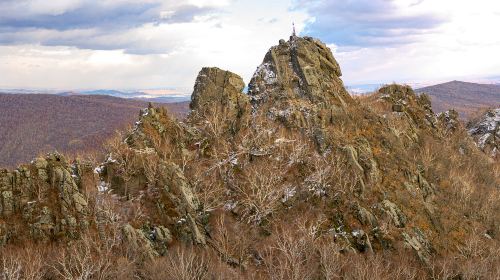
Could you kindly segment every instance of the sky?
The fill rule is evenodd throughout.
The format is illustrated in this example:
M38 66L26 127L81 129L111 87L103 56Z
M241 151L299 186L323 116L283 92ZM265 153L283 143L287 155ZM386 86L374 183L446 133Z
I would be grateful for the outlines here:
M247 83L267 51L282 38L287 39L291 33L293 21L299 35L319 38L331 48L342 69L344 84L354 87L364 84L379 84L395 82L421 84L452 80L487 81L500 79L500 38L498 28L500 24L500 1L490 0L222 0L0 0L0 88L91 89L105 88L122 89L147 89L182 88L190 91L199 70L205 66L215 66L240 74Z

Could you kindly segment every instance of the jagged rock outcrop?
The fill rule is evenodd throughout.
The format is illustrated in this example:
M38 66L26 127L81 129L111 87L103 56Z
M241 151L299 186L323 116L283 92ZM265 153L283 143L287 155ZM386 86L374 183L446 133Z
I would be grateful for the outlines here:
M477 119L472 121L467 124L468 132L474 139L477 144L477 146L487 154L494 158L498 158L500 154L500 108L499 108L489 110Z
M125 238L130 239L135 249L141 251L146 259L155 256L165 254L167 245L174 240L197 244L205 244L205 234L200 221L202 215L200 202L193 193L192 188L179 165L168 158L180 158L187 160L193 155L186 149L189 144L197 139L196 131L174 120L164 111L150 107L141 112L140 118L132 132L126 136L119 153L109 155L107 160L96 169L103 185L112 192L124 196L126 200L136 201L145 207L144 217L139 220L131 220L130 223L143 224L148 230L136 228L129 224L122 229Z
M280 44L271 48L266 55L262 63L257 69L249 85L249 96L254 107L263 107L264 113L273 119L279 120L289 127L305 128L313 126L320 126L326 123L331 123L334 114L340 111L352 102L352 98L345 89L340 78L341 74L340 68L328 47L319 40L309 37L300 37L292 36L288 42L280 41Z
M92 180L92 178L83 178L81 174L75 173L75 165L70 166L61 154L50 154L45 157L37 158L30 164L22 166L11 172L4 170L0 171L0 190L1 196L0 209L1 239L5 242L8 240L17 241L27 238L31 238L35 240L46 241L60 237L78 237L81 232L87 230L91 224L90 209L86 194L83 190L82 180ZM14 223L21 220L21 225ZM85 176L90 176L87 172Z
M379 225L376 216L373 214L368 210L359 205L359 203L355 203L357 204L354 204L353 209L355 212L354 216L355 215L362 225L367 225L373 228L374 228Z
M416 252L419 259L427 265L430 265L430 259L433 253L434 253L434 249L431 244L428 240L423 232L418 228L414 228L412 233L408 234L407 232L402 233L406 245L410 247Z
M231 72L222 70L215 67L210 68L205 67L198 74L195 84L190 107L192 109L191 116L193 122L202 121L207 121L207 117L212 121L219 121L225 123L224 130L228 130L234 134L240 127L246 125L248 122L251 111L249 99L243 92L245 85L241 77Z
M437 116L438 120L441 125L445 135L449 135L451 133L456 132L460 124L459 120L459 116L458 112L452 109L438 114Z
M300 37L292 36L288 42L281 41L279 45L272 47L266 55L263 62L257 69L249 85L249 93L252 97L253 102L258 103L269 98L273 99L282 98L292 99L297 98L308 98L310 101L321 104L330 105L346 106L352 99L346 91L340 78L342 74L339 66L328 47L319 40L309 37Z
M180 149L182 149L186 138L190 136L189 131L167 113L165 107L157 108L149 107L141 111L139 119L135 124L133 132L126 137L125 142L136 150L144 150L148 148L153 149L160 149L163 147L167 146L172 150L176 152Z
M141 261L146 261L167 253L167 249L172 241L172 236L169 230L162 226L152 227L148 227L137 229L127 223L122 229L123 238L131 250L139 254L141 258Z
M409 249L426 265L436 257L457 252L476 231L486 232L492 242L497 242L500 230L496 214L499 180L494 166L475 147L452 111L436 117L426 94L416 95L410 86L386 85L370 97L352 98L342 85L340 68L327 46L313 38L292 36L288 42L282 41L270 49L250 82L248 95L242 92L245 84L238 75L216 68L203 68L196 79L189 118L182 122L172 119L164 110L150 107L142 111L134 129L125 137L116 141L105 161L95 168L99 193L96 200L96 229L106 241L106 224L117 224L124 246L138 253L141 261L169 254L172 247L197 245L216 254L217 258L242 271L258 274L281 254L297 249L297 256L319 263L318 252L328 245L328 254L390 252ZM1 176L1 217L27 214L25 220L36 236L54 236L53 231L71 236L85 228L90 204L86 199L89 166L78 163L70 167L49 156L12 172L4 171ZM57 207L36 202L31 215L29 203L23 203L14 185L23 185L22 189L31 190L34 179L45 182L42 186L58 197ZM0 243L15 236L7 219L0 221ZM102 208L106 199L120 210L111 217ZM315 279L328 279L318 271ZM271 251L278 247L277 256Z
M430 98L425 94L417 95L409 85L403 85L405 86L393 84L387 85L379 89L380 98L389 102L392 106L392 111L408 117L417 128L436 127L437 123L437 119L431 107Z
M391 218L393 222L396 227L401 228L405 227L405 226L407 222L407 218L406 216L400 209L396 204L388 200L385 200L381 202L383 209L386 211L387 215Z

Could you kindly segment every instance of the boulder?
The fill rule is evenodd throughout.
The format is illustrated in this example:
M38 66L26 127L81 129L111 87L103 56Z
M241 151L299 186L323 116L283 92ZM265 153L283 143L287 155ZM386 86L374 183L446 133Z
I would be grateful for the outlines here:
M416 253L420 260L424 263L428 265L430 264L430 259L434 250L431 243L428 240L424 233L418 228L414 228L413 233L409 233L403 232L402 234L405 244L413 249Z
M359 203L356 203L353 208L355 217L357 218L362 225L367 225L371 227L375 227L378 226L377 217L368 210L359 205Z
M396 227L401 228L405 227L407 220L407 219L406 215L402 212L396 204L388 200L383 200L382 203L383 208L387 214L388 215L390 216L393 222Z
M136 229L129 224L127 224L122 228L122 232L124 240L127 244L127 247L134 251L136 253L140 255L142 261L147 261L152 259L155 257L159 256L158 252L154 248L151 242L143 231L139 229Z

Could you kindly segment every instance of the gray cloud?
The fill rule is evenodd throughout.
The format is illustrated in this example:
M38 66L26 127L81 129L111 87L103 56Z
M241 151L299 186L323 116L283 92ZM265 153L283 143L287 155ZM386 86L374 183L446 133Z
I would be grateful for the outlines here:
M410 14L399 10L392 0L317 0L313 1L295 0L293 9L305 10L314 17L315 21L308 24L303 32L341 46L353 46L364 47L378 45L393 45L409 43L415 41L417 36L430 32L447 20L442 14L430 13ZM418 6L424 0L419 0L410 4L407 8Z
M136 1L66 0L43 1L39 0L0 0L0 44L6 45L27 44L37 44L51 46L71 46L84 49L106 50L117 49L124 49L130 53L143 54L164 52L163 46L146 46L139 36L130 36L134 29L147 25L186 23L194 21L197 16L206 16L217 12L217 8L210 6L200 7L179 1L165 0ZM175 44L169 43L170 48Z

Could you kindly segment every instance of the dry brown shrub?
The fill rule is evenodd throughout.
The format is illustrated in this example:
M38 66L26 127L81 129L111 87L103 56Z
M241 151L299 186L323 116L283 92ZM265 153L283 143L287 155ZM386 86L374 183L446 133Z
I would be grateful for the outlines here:
M284 187L282 183L283 177L283 171L272 167L266 167L258 166L247 168L246 173L245 183L235 187L238 194L238 203L243 207L242 218L249 223L259 223L277 211L281 204L281 198L283 195Z
M112 240L107 240L107 242L102 242L97 236L90 234L84 234L80 240L73 241L72 244L63 247L58 251L54 253L53 260L50 265L52 272L58 279L110 279L114 273L116 254L115 249L120 247L120 239Z
M0 248L1 253L0 258L0 279L11 280L21 279L32 280L38 280L43 279L47 269L45 257L48 249L42 246L29 243L21 248L14 247L4 248Z
M180 246L168 252L166 256L155 259L145 264L142 274L144 279L155 280L188 280L221 279L237 279L239 278L235 272L228 268L225 264L221 264L216 256L200 249L194 248L188 248Z

